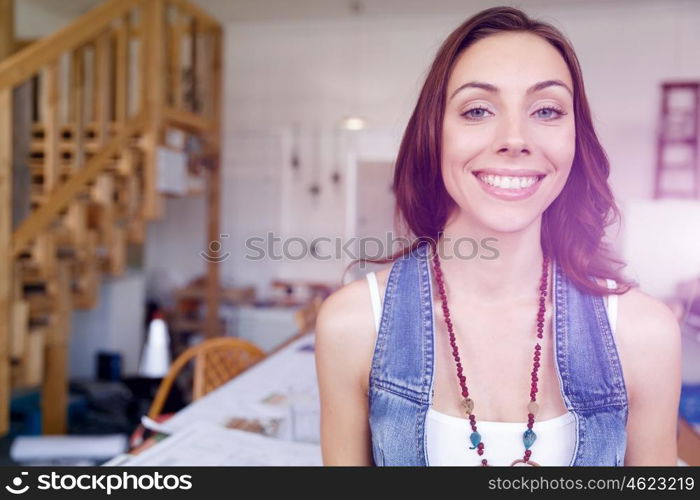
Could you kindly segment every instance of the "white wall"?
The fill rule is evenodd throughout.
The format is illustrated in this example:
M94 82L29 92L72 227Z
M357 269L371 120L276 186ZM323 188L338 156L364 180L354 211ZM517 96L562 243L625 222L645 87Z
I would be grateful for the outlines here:
M351 165L351 158L392 160L430 61L443 38L467 17L484 7L485 2L440 2L433 4L387 0L367 3L368 13L360 18L334 13L327 18L295 18L283 9L287 18L236 23L226 2L200 0L203 7L212 9L226 26L225 56L223 230L236 236L226 243L233 247L231 259L225 262L223 274L235 283L264 285L271 277L301 277L338 280L342 263L251 263L243 258L245 237L272 229L288 234L332 236L345 233L347 192L333 189L328 176L336 164ZM543 18L563 30L572 41L582 65L587 94L599 136L612 164L611 183L624 213L628 204L651 198L654 163L654 141L660 97L659 81L674 78L700 79L700 2L677 0L662 2L601 1L519 2L530 15ZM304 164L304 176L322 178L322 191L316 203L304 191L306 184L290 175L292 124L300 123L302 144L318 133L327 138L321 148L321 166L316 168L314 152ZM351 112L368 118L371 129L356 135L359 145L334 147L334 128L340 118ZM193 256L189 252L173 255L173 262L184 262ZM611 228L616 246L623 247L625 239ZM182 221L164 222L183 229Z
M70 378L92 378L97 376L97 353L101 351L118 352L122 357L122 373L126 376L137 374L142 343L145 334L143 324L145 309L145 281L143 273L130 270L118 278L104 278L100 286L99 299L95 308L87 310L74 310L72 317L72 330L70 342Z
M57 2L49 3L45 0L15 0L15 34L17 38L38 38L49 35L68 24L75 16L75 12L67 12L55 8Z

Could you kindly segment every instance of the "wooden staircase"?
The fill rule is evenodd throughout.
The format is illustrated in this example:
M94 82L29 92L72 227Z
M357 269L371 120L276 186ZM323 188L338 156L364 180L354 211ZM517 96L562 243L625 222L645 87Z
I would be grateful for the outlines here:
M157 153L170 129L177 129L201 145L197 153L189 154L189 161L205 164L211 241L218 239L220 97L222 29L216 20L185 0L111 0L92 10L67 27L0 62L0 435L8 431L10 397L13 389L40 387L44 433L65 433L68 395L67 358L72 308L92 308L98 301L101 274L120 275L126 267L127 245L144 243L146 222L163 216L163 195L158 191ZM213 264L208 268L211 336L215 334L219 270Z

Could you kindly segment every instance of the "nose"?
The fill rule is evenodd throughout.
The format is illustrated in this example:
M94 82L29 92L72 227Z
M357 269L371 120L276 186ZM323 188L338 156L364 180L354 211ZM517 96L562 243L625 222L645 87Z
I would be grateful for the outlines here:
M504 120L498 130L497 137L495 142L497 153L502 155L515 157L521 154L530 154L530 147L525 137L524 128L522 123L518 117L512 117Z

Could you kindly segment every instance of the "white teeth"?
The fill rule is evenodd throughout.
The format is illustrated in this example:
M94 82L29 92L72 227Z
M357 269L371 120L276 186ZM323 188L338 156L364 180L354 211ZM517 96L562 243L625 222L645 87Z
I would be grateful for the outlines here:
M500 176L489 174L479 174L478 176L480 180L492 186L507 189L522 189L528 187L537 182L538 178L537 176L525 177L516 177Z

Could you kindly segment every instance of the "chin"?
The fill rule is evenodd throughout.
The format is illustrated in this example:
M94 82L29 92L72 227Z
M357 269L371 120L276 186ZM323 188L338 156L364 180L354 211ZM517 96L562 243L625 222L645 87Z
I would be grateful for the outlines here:
M504 234L521 232L528 228L537 218L539 214L534 212L519 210L521 211L505 210L505 209L498 213L493 212L477 214L476 218L480 221L482 226L491 232Z

